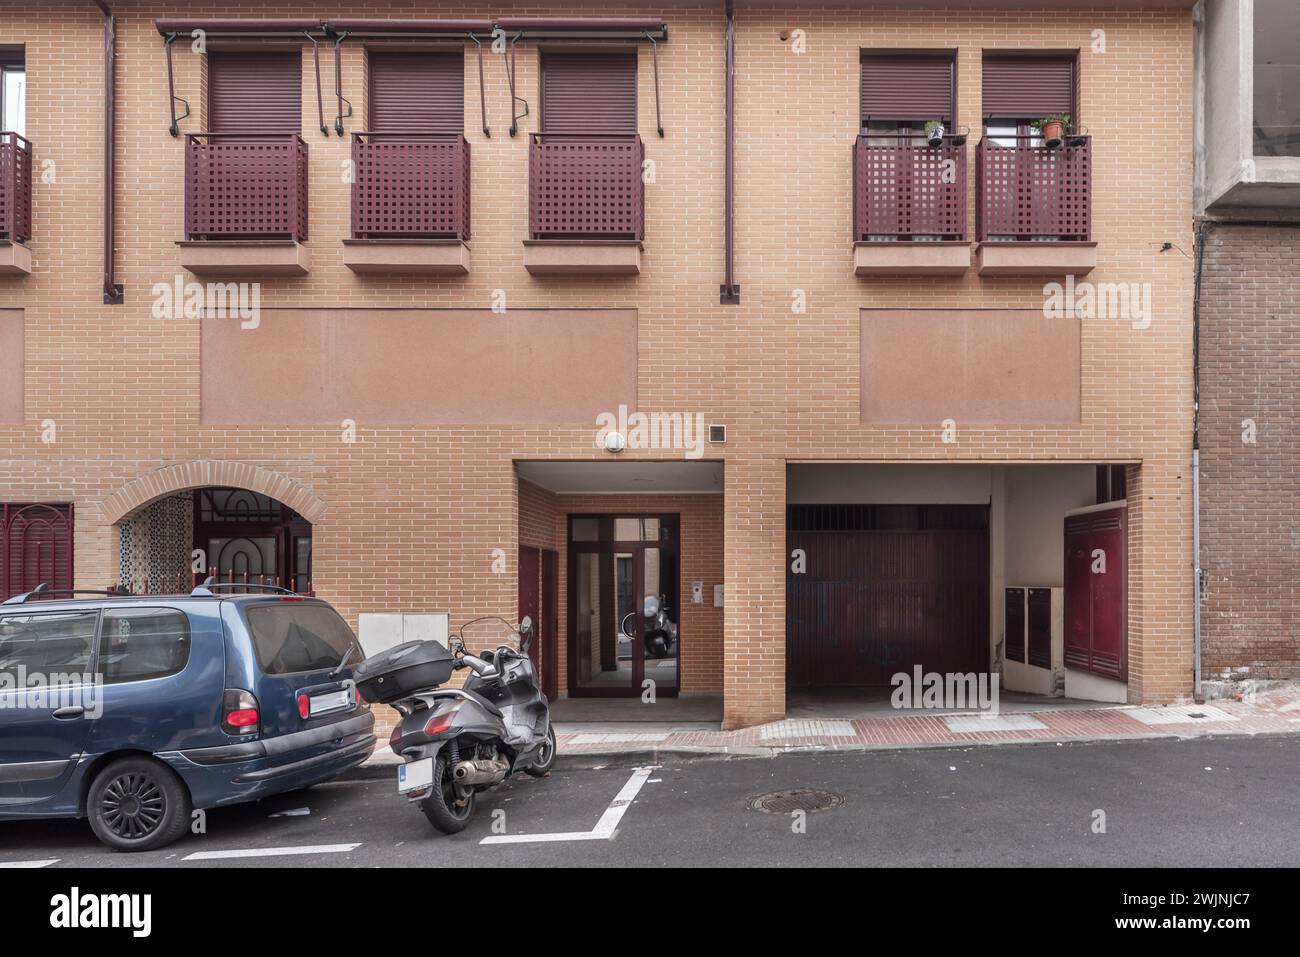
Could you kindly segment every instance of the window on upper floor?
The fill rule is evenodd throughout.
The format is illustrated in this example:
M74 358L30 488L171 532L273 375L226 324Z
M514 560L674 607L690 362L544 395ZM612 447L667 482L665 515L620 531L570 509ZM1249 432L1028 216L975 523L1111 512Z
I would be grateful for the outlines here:
M411 136L462 134L464 126L464 65L462 52L417 52L374 50L369 55L368 128L372 133Z
M208 57L208 127L211 132L222 134L300 134L302 125L301 51L279 51L227 50L209 52Z
M636 51L580 53L541 51L541 125L543 134L623 135L634 136L637 131Z
M1039 146L1041 141L1033 124L1049 116L1068 115L1075 121L1076 83L1075 58L1071 55L1020 55L986 54L983 61L982 94L982 110L985 135L995 145L1004 147Z
M1254 156L1300 156L1300 5L1293 0L1254 0L1253 123Z
M951 53L920 53L904 51L862 51L860 71L860 107L861 131L870 146L907 145L919 142L925 131L926 122L939 121L951 133L955 112L955 60Z
M13 132L25 137L25 69L22 51L6 52L0 49L0 131Z

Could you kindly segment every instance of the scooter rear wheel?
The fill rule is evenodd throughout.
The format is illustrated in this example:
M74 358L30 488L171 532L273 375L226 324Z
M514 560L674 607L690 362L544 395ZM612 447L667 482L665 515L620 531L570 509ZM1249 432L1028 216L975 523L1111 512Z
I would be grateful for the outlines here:
M458 789L452 780L450 768L441 755L435 763L434 784L428 796L420 802L421 809L431 824L439 831L445 834L458 833L466 827L473 815L476 802L476 793L472 787L461 789L461 794L457 793Z

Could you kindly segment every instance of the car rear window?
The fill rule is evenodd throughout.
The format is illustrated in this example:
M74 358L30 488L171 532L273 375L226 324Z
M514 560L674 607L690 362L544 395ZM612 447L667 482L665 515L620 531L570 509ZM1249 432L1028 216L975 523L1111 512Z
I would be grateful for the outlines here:
M48 613L25 613L0 617L0 675L8 679L0 684L12 688L35 687L62 683L89 674L98 610L80 610Z
M256 654L263 672L270 675L332 669L337 666L355 640L352 629L329 605L278 603L249 607L247 617Z
M188 661L191 639L188 617L180 610L161 608L111 608L105 610L101 629L99 669L106 684L165 677L180 672Z

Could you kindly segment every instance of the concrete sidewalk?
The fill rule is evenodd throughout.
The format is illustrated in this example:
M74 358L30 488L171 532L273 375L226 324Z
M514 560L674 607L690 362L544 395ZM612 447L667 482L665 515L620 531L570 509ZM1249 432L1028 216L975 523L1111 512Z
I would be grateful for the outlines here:
M797 752L896 750L918 748L1083 741L1133 740L1233 735L1300 734L1300 686L1289 685L1246 696L1243 700L1215 700L1211 703L1145 707L1116 705L1024 711L998 714L900 711L857 718L791 719L734 731L708 730L612 721L601 726L556 724L559 757L655 758L667 754L766 756ZM399 760L384 746L362 768L388 768Z

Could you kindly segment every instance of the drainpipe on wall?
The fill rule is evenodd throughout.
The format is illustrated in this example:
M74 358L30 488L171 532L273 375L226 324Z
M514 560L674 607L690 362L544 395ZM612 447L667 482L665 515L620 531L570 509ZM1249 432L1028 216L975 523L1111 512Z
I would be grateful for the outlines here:
M740 289L734 278L734 115L735 108L734 91L734 8L732 0L726 0L725 55L725 184L724 207L725 255L725 281L720 287L720 304L740 304Z
M1200 325L1203 269L1205 245L1213 224L1201 218L1196 224L1193 320L1193 420L1192 447L1193 513L1193 560L1194 582L1193 623L1194 634L1193 695L1197 701L1202 697L1202 633L1201 629L1202 609L1202 586L1200 506L1201 488L1200 463Z
M115 91L115 18L111 6L104 0L94 0L104 17L104 111L105 119L103 216L104 220L103 265L103 303L109 305L124 304L123 286L115 281L115 116L116 112Z

